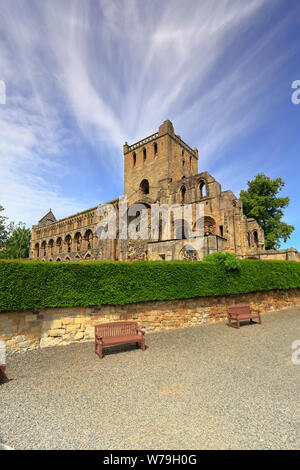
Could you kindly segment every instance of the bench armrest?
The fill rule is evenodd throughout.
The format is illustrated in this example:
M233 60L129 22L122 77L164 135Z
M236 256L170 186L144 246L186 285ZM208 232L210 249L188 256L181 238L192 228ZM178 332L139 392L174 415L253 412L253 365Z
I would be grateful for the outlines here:
M138 327L137 332L139 332L143 335L145 335L145 331L139 328Z

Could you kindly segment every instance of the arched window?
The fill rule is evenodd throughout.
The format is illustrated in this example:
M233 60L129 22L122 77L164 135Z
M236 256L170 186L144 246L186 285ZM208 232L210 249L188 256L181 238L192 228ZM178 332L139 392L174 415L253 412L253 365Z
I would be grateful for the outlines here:
M63 238L59 237L56 242L56 249L57 253L61 253L62 251L62 239Z
M198 189L199 197L200 198L206 197L207 194L206 189L206 185L205 181L200 181L198 185Z
M173 225L174 229L174 238L177 239L185 239L189 238L190 234L190 228L188 222L183 219L179 219L175 220Z
M198 258L197 253L197 251L191 246L187 245L181 250L180 255L182 260L189 261L197 261Z
M249 249L251 246L251 241L250 234L248 231L247 236L247 240Z
M46 219L44 223L42 224L46 226L47 225L49 225L53 223L53 220L49 219Z
M143 160L145 163L147 156L146 148L143 148Z
M61 260L62 259L58 258L57 257L56 262L60 262Z
M46 241L43 241L41 245L42 256L46 256Z
M258 234L256 230L253 232L253 238L254 244L257 248L258 246Z
M37 259L39 256L39 243L36 243L34 249L34 255Z
M209 216L205 216L204 219L204 234L207 235L215 235L216 233L216 224L215 220L211 217Z
M74 247L75 251L79 251L81 250L82 238L81 234L82 233L78 232L75 234L74 241Z
M54 244L54 240L52 239L48 242L49 254L52 255L53 255Z
M145 179L143 180L142 181L140 185L140 189L143 194L149 194L149 181Z
M132 164L134 168L136 164L136 154L134 151L133 155Z
M67 235L65 239L66 250L68 253L72 251L71 250L72 240L71 235Z
M157 157L158 150L158 146L156 142L155 141L153 148L154 146L154 158Z
M192 158L190 155L190 171L192 168Z
M84 240L85 244L84 249L88 250L92 249L93 241L93 234L91 230L90 229L86 231L84 235Z
M183 158L182 163L183 168L185 165L185 160Z
M205 236L212 235L217 235L216 223L214 219L210 216L206 216L203 218L198 219L194 225L194 231L199 233L196 234L198 235L202 235L203 231Z
M181 199L181 203L184 204L185 202L186 194L186 190L185 186L182 186L180 191Z

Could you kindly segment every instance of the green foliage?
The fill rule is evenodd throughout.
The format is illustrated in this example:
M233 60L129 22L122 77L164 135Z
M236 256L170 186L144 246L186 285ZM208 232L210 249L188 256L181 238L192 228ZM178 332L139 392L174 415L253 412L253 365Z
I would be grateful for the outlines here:
M249 218L255 218L263 229L265 234L265 245L267 249L275 249L280 247L280 240L283 239L285 243L290 236L294 229L293 225L289 225L282 221L284 214L282 209L286 208L290 201L288 197L282 198L276 196L286 184L279 178L273 180L260 172L253 181L248 181L248 189L240 191L240 199L243 204L243 213Z
M29 255L29 249L30 245L31 233L30 229L26 228L25 223L19 222L16 226L12 221L8 224L6 223L7 217L0 215L0 259L6 259L27 258ZM4 209L0 204L0 214Z
M224 264L216 262L186 262L182 261L166 262L135 262L131 263L115 262L84 262L56 263L37 261L23 261L1 260L0 265L0 311L12 311L38 309L49 307L68 307L113 304L119 305L147 301L182 299L203 296L227 295L275 289L300 288L300 263L289 261L240 260L240 271L227 271Z
M4 210L4 208L0 205L0 248L1 248L5 247L5 243L7 242L9 235L11 226L6 227L8 226L6 224L7 217L6 217L2 215L1 214Z
M227 252L223 253L224 252L215 252L205 257L205 261L212 262L214 262L221 266L223 266L227 272L232 271L238 271L241 269L241 265L240 261L235 255L235 254Z
M30 229L26 228L24 224L20 223L14 228L13 228L12 232L6 243L4 255L6 256L4 257L10 259L19 258L28 258L29 254L30 241L31 237L31 233Z

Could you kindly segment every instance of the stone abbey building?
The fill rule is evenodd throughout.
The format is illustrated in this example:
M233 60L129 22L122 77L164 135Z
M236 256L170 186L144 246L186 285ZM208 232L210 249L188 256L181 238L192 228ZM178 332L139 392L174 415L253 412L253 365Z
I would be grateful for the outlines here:
M201 250L191 250L188 237L180 240L176 233L180 220L173 220L168 239L164 239L163 232L159 231L158 238L145 240L122 239L118 238L102 240L97 237L96 230L99 219L96 206L58 221L51 210L32 228L32 235L29 258L53 261L90 260L118 260L123 261L146 260L161 260L202 259L204 255L216 251L231 251L241 258L248 257L274 259L296 259L298 255L295 249L275 251L265 251L263 230L254 219L248 219L243 213L241 201L229 190L223 191L220 184L207 172L198 172L198 150L190 148L175 132L172 124L168 119L159 128L158 132L132 145L125 144L123 148L124 158L124 193L127 197L129 207L135 203L141 203L149 207L155 203L171 205L176 204L193 206L193 215L197 203L204 204L204 242ZM110 202L118 213L119 199ZM197 220L193 220L194 227Z

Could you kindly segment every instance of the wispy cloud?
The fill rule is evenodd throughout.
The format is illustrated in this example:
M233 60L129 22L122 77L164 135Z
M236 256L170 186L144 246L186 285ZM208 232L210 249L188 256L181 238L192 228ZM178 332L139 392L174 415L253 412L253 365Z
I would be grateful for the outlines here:
M34 0L0 0L1 15L0 52L0 79L6 80L8 97L6 106L0 106L0 203L5 206L10 217L31 223L39 219L51 205L58 216L64 216L87 207L79 195L66 190L66 181L72 178L74 149L86 142L93 148L93 158L99 160L104 175L99 184L101 195L108 176L116 182L122 174L122 145L124 141L133 142L155 131L160 123L168 117L174 121L177 130L190 144L199 148L202 169L209 162L215 161L230 142L243 136L259 126L270 105L266 93L270 79L287 58L287 52L274 53L274 59L266 64L266 53L273 52L273 42L287 25L287 16L275 22L266 33L260 26L262 14L271 9L270 3L263 0L200 0L155 0L143 2L136 0L84 0L53 0L46 2Z

